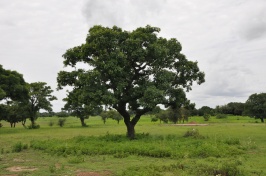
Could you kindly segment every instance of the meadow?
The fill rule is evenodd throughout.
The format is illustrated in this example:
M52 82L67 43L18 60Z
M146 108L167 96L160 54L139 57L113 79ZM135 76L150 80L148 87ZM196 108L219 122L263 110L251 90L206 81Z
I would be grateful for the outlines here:
M165 124L158 122L151 122L151 116L146 116L142 117L136 126L137 140L130 140L125 137L126 128L122 121L118 125L116 121L110 119L104 124L100 117L95 116L85 121L89 127L81 127L79 119L72 117L68 117L64 126L60 128L57 124L58 118L56 117L39 118L36 122L40 125L40 129L25 129L21 124L17 124L17 128L10 128L9 124L2 121L3 126L0 130L0 175L22 176L27 175L37 176L42 175L63 175L94 176L108 175L111 176L147 176L204 175L236 176L234 175L261 176L266 175L266 144L265 131L266 125L258 122L257 120L248 117L234 116L230 116L225 119L217 119L213 116L209 121L205 122L202 117L190 117L186 124L207 124L207 126L181 126L170 124Z

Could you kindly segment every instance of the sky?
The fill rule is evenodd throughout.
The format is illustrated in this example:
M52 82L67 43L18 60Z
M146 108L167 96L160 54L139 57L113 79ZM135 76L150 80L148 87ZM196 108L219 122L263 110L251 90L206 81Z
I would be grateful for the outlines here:
M187 97L199 107L208 106L214 108L218 105L224 105L230 102L245 102L251 94L266 92L266 14L266 0L223 0L219 1L207 0L108 0L33 0L22 1L18 0L7 1L0 0L0 63L4 69L16 70L23 75L26 82L45 82L54 89L54 94L59 100L52 102L55 113L61 110L65 103L61 100L66 96L65 90L57 91L56 77L58 72L64 69L62 56L66 50L84 43L89 29L95 25L101 25L107 27L117 26L129 31L148 25L159 27L161 31L158 36L166 38L176 38L182 45L182 53L186 55L188 60L197 61L199 67L205 74L205 84L192 86L192 91L187 93Z

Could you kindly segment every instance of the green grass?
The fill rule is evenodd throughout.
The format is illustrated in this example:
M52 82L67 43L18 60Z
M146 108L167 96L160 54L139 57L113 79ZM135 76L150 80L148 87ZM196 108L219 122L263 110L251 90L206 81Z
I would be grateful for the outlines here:
M136 126L137 140L130 141L125 136L126 132L126 128L122 121L118 125L116 121L108 119L105 126L99 117L92 117L86 121L88 127L81 127L80 121L74 117L67 118L64 126L60 128L57 124L58 118L54 117L50 118L39 118L36 122L40 125L40 129L25 129L21 124L17 124L17 128L10 128L8 123L2 121L3 126L0 130L0 175L10 175L14 174L23 175L76 175L82 172L94 172L103 175L135 175L227 175L266 175L266 170L265 166L266 160L265 155L266 151L265 124L257 123L255 119L247 117L229 116L225 119L218 119L211 117L209 121L205 122L203 117L191 117L187 123L207 123L209 126L177 126L165 124L161 124L158 122L151 122L150 116L144 116ZM18 172L12 172L7 169L14 166L29 169L37 169L32 171L26 170ZM190 137L183 137L186 133ZM54 125L50 126L52 120Z

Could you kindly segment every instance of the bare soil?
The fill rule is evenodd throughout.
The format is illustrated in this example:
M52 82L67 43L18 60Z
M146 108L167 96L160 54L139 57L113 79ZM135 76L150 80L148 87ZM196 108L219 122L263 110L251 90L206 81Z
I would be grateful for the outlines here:
M11 172L16 172L29 171L33 171L37 170L37 168L33 168L18 166L12 166L14 167L10 167L6 169Z

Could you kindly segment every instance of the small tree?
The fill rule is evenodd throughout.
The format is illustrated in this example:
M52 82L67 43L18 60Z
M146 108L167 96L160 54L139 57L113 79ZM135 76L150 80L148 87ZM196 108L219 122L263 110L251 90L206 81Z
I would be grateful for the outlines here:
M108 118L110 118L117 121L118 125L121 119L122 121L123 117L115 110L110 110L106 112L108 113L107 114Z
M156 118L160 120L160 124L161 122L168 123L168 119L169 113L167 110L161 110L160 112L155 115L155 119Z
M67 98L65 98L62 100L66 102L66 103L63 109L69 111L73 115L80 119L81 124L83 127L87 126L85 122L85 119L89 119L89 116L92 115L97 114L102 111L102 107L98 105L90 106L89 107L89 103L85 103L86 101L90 101L87 99L85 100L80 88L76 88L69 92Z
M102 111L100 114L101 119L102 118L104 124L105 124L107 119L108 119L108 111Z
M66 119L64 118L59 118L58 120L58 124L61 128L62 127L65 125Z
M206 113L203 115L204 121L209 121L209 120L211 116L212 115Z
M54 92L53 91L50 86L46 86L46 83L42 82L37 82L29 84L29 94L30 96L28 104L28 110L30 117L30 121L31 119L32 126L34 126L35 121L38 117L37 115L40 109L46 110L51 112L52 110L52 106L51 101L58 99L50 93Z

